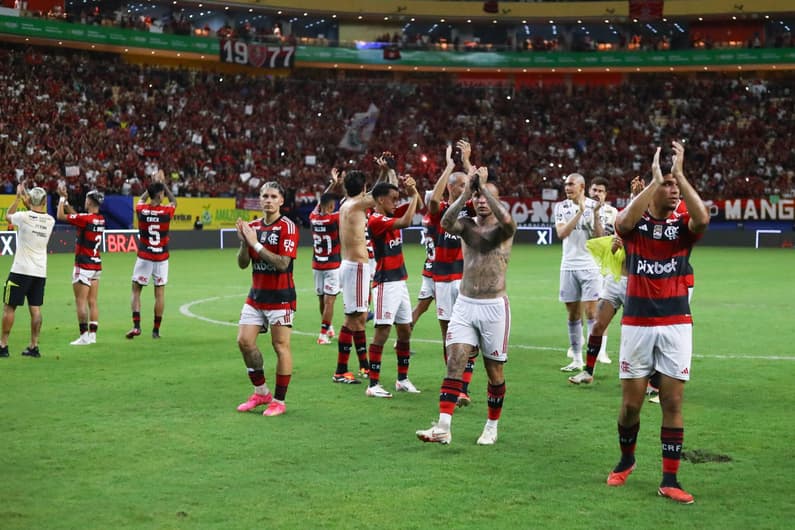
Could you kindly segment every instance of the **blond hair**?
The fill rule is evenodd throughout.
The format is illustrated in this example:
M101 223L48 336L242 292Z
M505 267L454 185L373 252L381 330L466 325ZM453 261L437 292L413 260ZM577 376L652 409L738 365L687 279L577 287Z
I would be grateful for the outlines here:
M39 187L35 187L28 191L28 194L31 206L41 206L46 200L47 193L43 188Z

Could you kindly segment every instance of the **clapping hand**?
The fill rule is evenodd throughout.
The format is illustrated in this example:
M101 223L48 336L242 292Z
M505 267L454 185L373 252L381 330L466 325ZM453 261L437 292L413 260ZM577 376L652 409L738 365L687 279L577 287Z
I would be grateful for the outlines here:
M658 147L655 152L653 159L652 166L652 178L654 183L661 184L664 182L663 176L660 165L660 158L661 148Z
M674 140L672 144L674 152L672 165L671 172L676 179L680 179L684 177L683 168L684 152L685 150L683 144Z

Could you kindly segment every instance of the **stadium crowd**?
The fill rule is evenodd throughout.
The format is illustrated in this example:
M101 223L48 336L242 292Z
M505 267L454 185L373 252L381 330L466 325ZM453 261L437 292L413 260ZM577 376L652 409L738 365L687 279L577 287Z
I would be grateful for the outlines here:
M282 181L291 189L289 197L313 197L325 187L331 167L375 170L372 157L337 147L352 116L375 104L381 111L367 148L370 153L388 150L399 154L399 170L414 175L420 189L429 189L441 172L445 143L467 137L498 176L506 196L540 197L543 188L562 188L562 177L572 172L610 178L612 190L626 190L633 176L646 173L652 147L679 137L688 143L690 177L704 199L756 197L768 194L794 194L793 78L786 74L763 81L716 75L643 75L617 86L571 85L490 87L457 85L452 78L420 77L399 82L391 78L350 74L330 80L317 73L297 71L290 77L223 76L206 72L147 67L126 63L110 55L14 48L0 52L0 192L13 194L17 180L30 177L53 193L60 178L69 181L70 194L81 195L94 186L107 193L139 193L157 170L164 170L176 195L243 197L256 195L255 181L242 182L241 175Z

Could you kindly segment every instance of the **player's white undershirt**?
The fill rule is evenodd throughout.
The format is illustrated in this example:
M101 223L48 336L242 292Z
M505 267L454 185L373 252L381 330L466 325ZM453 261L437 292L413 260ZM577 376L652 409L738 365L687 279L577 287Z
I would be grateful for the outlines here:
M563 251L562 253L561 270L574 270L597 269L599 268L586 248L585 242L593 236L594 226L594 208L597 203L593 199L585 198L585 210L572 231L562 242ZM556 225L565 224L579 212L579 206L569 198L554 205L554 217Z

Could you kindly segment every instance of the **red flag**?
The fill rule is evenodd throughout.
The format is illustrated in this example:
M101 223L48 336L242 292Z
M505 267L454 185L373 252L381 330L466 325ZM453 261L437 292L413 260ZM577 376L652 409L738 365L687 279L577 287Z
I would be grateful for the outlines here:
M658 20L662 19L663 15L664 0L629 0L629 14L630 18L646 21Z

